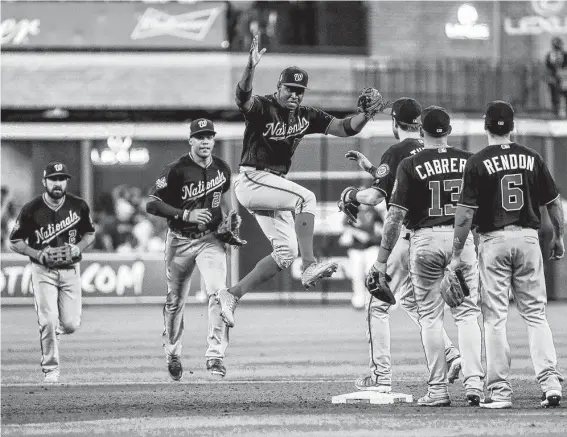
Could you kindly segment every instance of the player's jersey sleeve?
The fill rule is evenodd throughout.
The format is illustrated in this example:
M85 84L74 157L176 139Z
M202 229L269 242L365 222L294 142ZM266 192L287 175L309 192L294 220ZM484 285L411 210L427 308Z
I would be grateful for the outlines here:
M239 107L240 111L244 116L246 119L252 118L257 115L262 114L264 111L264 106L263 101L261 97L257 95L252 95L251 100L252 100L252 104L251 108L247 111L243 108Z
M308 115L309 127L306 133L309 134L319 133L323 134L327 134L330 124L335 117L321 110L316 108L308 107L307 114Z
M25 240L31 237L33 232L34 227L31 209L29 207L29 203L21 209L10 235L10 240L13 241L21 240Z
M462 189L459 201L456 205L460 205L473 208L478 208L479 204L479 178L477 170L472 159L468 159L463 175Z
M392 152L386 151L382 156L380 164L376 171L376 178L371 186L371 187L380 191L384 194L388 203L389 203L392 193L396 176L396 172L399 161Z
M87 233L91 233L95 232L94 226L91 217L90 213L90 209L88 205L85 201L82 201L81 216L80 220L78 224L78 228L79 232L83 235Z
M538 188L539 200L541 205L545 205L550 203L556 199L559 195L556 185L553 179L545 162L540 158L540 164L538 174Z
M173 165L168 165L162 172L150 190L149 196L173 206L174 198L174 193L178 184L177 168Z
M410 197L411 171L412 171L410 159L404 159L398 167L394 184L391 195L390 206L397 206L407 211L410 207Z

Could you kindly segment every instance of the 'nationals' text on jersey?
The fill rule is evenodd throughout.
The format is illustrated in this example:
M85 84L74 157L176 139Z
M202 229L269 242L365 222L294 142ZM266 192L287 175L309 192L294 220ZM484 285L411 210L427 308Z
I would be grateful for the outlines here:
M39 250L48 247L58 247L67 244L77 244L86 233L91 233L95 232L90 216L90 211L86 202L79 197L67 193L63 202L58 208L54 209L45 202L44 198L45 194L39 196L23 206L10 236L10 241L25 240L30 247ZM36 259L30 258L32 262L38 263Z
M246 120L241 159L241 165L253 167L260 169L269 169L283 173L287 173L291 165L291 158L304 135L319 133L326 134L334 117L321 110L306 106L299 106L294 112L280 106L273 95L260 96L254 95L252 108L247 112L243 111Z
M541 156L533 150L515 143L488 146L471 157L465 169L463 180L463 189L459 204L477 209L473 223L478 227L478 232L487 232L502 228L508 225L516 225L529 228L539 229L541 224L540 206L554 201L559 195L558 191L546 165Z
M221 203L221 195L229 190L231 181L231 172L227 162L213 155L211 163L206 168L199 165L187 154L167 166L153 186L150 192L150 196L166 203L173 207L186 210L192 210L200 208L208 208L213 216L212 220L204 227L197 224L184 222L181 218L168 220L170 229L190 238L197 233L216 230L222 220Z
M462 184L462 176L467 160L473 154L451 147L441 148L425 148L419 153L402 161L398 168L395 185L392 195L391 203L408 211L406 218L406 227L413 230L428 227L453 224Z
M385 196L386 205L389 205L395 180L397 169L402 160L415 154L423 149L423 141L419 139L408 138L400 142L391 146L382 156L380 165L376 171L377 177L373 183L372 187L382 192Z

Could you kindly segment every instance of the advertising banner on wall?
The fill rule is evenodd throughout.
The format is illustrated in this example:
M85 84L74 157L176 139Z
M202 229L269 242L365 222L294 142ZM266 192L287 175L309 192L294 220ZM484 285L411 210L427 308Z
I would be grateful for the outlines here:
M189 3L114 2L57 2L43 1L41 2L8 2L2 4L1 39L2 50L59 49L172 49L189 50L198 49L217 50L227 48L226 7L223 2L193 2Z

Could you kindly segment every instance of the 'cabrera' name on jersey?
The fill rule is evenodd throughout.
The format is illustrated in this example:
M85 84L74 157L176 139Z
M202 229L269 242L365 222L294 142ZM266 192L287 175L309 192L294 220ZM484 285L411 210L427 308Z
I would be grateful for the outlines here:
M398 167L402 160L415 154L423 150L423 141L419 139L409 138L391 146L382 156L380 165L375 172L377 177L373 182L372 187L382 192L385 196L386 205L389 206Z
M291 165L291 159L302 138L306 135L318 133L327 134L330 124L334 117L319 109L306 106L300 106L294 111L280 107L273 95L258 96L254 95L252 108L247 112L243 112L246 122L241 159L241 165L253 167L260 169L270 169L284 174L288 172Z
M426 148L419 153L403 160L398 168L395 185L392 195L391 205L395 205L408 211L406 218L406 228L414 230L429 227L453 224L456 207L460 195L462 183L462 176L468 159L472 154L468 152L450 147L444 148Z
M38 196L23 206L18 217L10 236L10 241L23 240L33 249L40 250L46 247L58 247L67 244L77 244L85 234L95 232L90 216L89 205L81 198L66 192L64 202L55 210L44 201L45 194ZM38 265L38 261L30 257L31 261Z
M170 229L188 238L198 238L197 233L201 236L216 230L222 220L221 201L221 195L229 190L231 181L231 172L227 163L219 157L213 155L211 163L205 168L197 164L190 155L186 154L167 166L154 184L150 192L150 196L166 203L175 208L190 210L201 208L208 208L213 216L211 221L204 227L195 223L184 222L182 218L168 219L168 224Z
M540 206L554 201L559 195L558 191L546 165L540 155L530 148L514 143L488 146L472 156L466 166L463 178L463 190L458 204L473 208L479 208L475 215L474 222L480 232L487 232L503 228L508 225L516 225L529 228L539 229L541 222Z

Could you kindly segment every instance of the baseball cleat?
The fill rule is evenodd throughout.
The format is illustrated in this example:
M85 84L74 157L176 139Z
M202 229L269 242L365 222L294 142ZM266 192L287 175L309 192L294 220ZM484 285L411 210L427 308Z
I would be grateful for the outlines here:
M476 390L475 392L471 392L466 394L466 398L468 406L479 406L482 399L483 400L483 394L479 392L477 394Z
M52 384L54 383L58 383L59 381L60 372L59 369L55 369L49 371L44 374L44 383Z
M421 406L436 407L445 407L450 406L451 403L450 398L448 393L444 393L439 395L433 395L428 393L423 397L418 399L417 404Z
M448 382L450 383L454 383L459 377L462 367L462 359L460 356L455 358L448 363Z
M302 283L305 289L309 289L314 285L321 279L326 278L332 276L336 272L338 268L338 263L331 261L325 261L321 262L314 262L309 265L303 272L301 277Z
M562 398L562 393L558 390L549 390L544 394L542 396L541 403L541 407L546 408L555 408L560 406L560 402Z
M206 365L207 370L211 373L212 376L224 378L226 374L226 369L221 358L212 358L207 360Z
M390 393L392 389L391 390L391 385L377 383L372 376L367 376L359 378L355 382L355 386L357 390L364 391L372 391L382 393Z
M512 404L511 400L505 401L495 401L490 398L487 398L487 399L479 404L480 408L493 409L507 409L512 408Z
M234 317L234 312L236 307L238 303L238 299L229 292L227 288L223 288L218 291L216 295L216 298L220 305L221 309L221 316L223 320L228 327L234 327L235 322Z
M172 380L177 381L181 379L183 374L183 370L181 362L179 357L174 355L171 355L168 360L168 368L169 374Z

